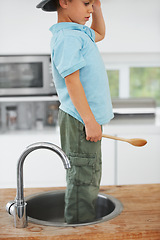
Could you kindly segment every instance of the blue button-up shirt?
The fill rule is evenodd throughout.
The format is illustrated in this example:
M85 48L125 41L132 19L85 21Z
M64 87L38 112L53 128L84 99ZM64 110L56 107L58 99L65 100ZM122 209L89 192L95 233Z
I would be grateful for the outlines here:
M86 26L71 22L61 22L63 23L58 23L49 28L53 35L51 41L51 53L52 65L53 77L61 105L60 104L60 109L66 112L83 123L82 119L72 102L68 93L64 78L74 72L79 70L80 74L80 80L84 89L89 105L94 115L97 122L101 125L109 122L113 117L112 106L109 88L108 79L105 67L97 46L95 42L95 32L90 28Z

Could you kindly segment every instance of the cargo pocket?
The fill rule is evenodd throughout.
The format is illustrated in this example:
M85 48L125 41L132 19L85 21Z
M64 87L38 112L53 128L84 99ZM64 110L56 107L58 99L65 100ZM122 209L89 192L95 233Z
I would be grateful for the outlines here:
M102 164L101 160L99 160L97 159L94 170L93 179L93 185L95 186L99 186L100 184L102 172Z
M67 170L67 181L75 185L94 185L95 183L95 179L94 175L96 170L96 154L83 154L71 153L73 154L69 154L68 157L70 161L71 165L71 168Z

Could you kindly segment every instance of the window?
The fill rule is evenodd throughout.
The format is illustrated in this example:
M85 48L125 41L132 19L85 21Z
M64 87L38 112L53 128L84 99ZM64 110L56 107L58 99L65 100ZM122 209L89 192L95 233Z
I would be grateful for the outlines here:
M130 70L130 96L133 97L151 97L155 99L158 107L159 105L160 107L160 67L131 67Z
M117 98L119 95L119 70L109 70L107 71L109 83L110 89L110 91L112 98Z
M160 55L154 54L109 54L104 55L104 59L106 66L108 76L111 95L112 99L117 98L154 98L156 102L157 107L160 107Z

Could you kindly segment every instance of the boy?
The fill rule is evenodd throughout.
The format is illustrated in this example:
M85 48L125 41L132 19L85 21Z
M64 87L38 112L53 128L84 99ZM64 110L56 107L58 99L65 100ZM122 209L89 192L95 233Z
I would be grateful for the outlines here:
M63 150L67 155L71 164L71 169L67 170L67 187L65 197L65 219L67 223L83 223L96 220L96 201L99 190L101 175L101 149L102 125L108 123L113 117L112 107L109 90L108 81L104 65L97 47L95 43L103 39L105 35L105 25L102 13L100 0L43 0L37 7L41 8L46 11L53 11L57 10L58 14L58 23L49 28L53 35L51 42L51 53L53 74L56 88L60 102L59 120L61 139L61 145ZM91 28L84 26L92 14L92 23Z

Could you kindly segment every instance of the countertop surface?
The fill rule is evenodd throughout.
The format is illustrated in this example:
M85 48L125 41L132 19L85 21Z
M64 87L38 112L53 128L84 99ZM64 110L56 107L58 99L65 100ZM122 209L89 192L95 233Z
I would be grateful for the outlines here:
M13 216L11 216L6 212L5 207L6 203L14 199L16 195L16 189L0 189L0 239L27 239L46 240L50 239L61 240L84 240L82 239L91 240L115 240L113 239L122 240L131 239L154 240L160 240L160 184L147 184L145 185L135 185L113 186L102 186L100 192L103 193L108 194L115 197L121 201L124 207L123 211L120 215L113 219L106 222L96 224L92 225L75 227L54 227L38 225L32 223L28 223L28 227L23 229L18 229L13 226ZM43 192L53 190L57 190L57 188L32 188L28 189L25 189L25 196L31 195L31 194L39 192Z

